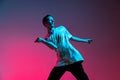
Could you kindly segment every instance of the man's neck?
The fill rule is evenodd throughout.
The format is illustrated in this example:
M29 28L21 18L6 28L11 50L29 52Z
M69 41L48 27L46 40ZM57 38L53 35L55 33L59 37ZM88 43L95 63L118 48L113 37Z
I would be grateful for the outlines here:
M55 28L53 27L49 29L48 30L48 34L51 34L53 29Z

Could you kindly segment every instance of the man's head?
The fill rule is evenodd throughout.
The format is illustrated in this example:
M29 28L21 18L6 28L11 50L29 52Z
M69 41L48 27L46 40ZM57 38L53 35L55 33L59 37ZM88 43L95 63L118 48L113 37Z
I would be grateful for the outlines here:
M50 15L46 15L43 19L42 21L44 26L49 29L53 28L54 26L54 20L52 16Z

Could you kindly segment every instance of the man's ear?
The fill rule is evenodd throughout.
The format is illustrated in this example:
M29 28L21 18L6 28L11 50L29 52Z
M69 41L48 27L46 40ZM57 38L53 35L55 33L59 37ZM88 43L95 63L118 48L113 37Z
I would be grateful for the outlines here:
M47 22L44 22L43 24L47 29Z

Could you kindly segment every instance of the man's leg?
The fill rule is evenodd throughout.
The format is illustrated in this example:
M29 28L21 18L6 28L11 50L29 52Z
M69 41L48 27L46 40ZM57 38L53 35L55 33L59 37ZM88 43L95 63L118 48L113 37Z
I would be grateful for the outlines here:
M60 79L65 72L66 70L64 66L60 67L54 67L50 73L50 76L49 74L48 80L60 80Z
M82 62L78 62L71 64L71 66L69 67L69 71L75 76L77 80L89 80L87 75L84 71L83 67L82 66Z

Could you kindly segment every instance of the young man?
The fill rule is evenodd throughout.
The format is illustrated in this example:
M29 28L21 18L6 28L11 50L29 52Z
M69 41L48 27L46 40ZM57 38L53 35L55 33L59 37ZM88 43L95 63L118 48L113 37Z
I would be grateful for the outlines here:
M47 29L48 32L45 38L42 38L40 37L35 40L35 42L41 42L43 43L52 49L54 49L56 51L57 57L57 61L56 65L52 70L48 78L48 80L60 80L60 79L65 72L68 71L72 73L75 77L78 80L89 80L86 74L83 69L82 64L82 63L84 60L84 59L78 50L75 49L69 41L70 40L72 40L80 42L91 43L92 39L84 39L77 37L74 36L70 34L68 30L63 26L60 26L55 28L54 25L54 18L50 15L46 15L43 19L43 24Z

